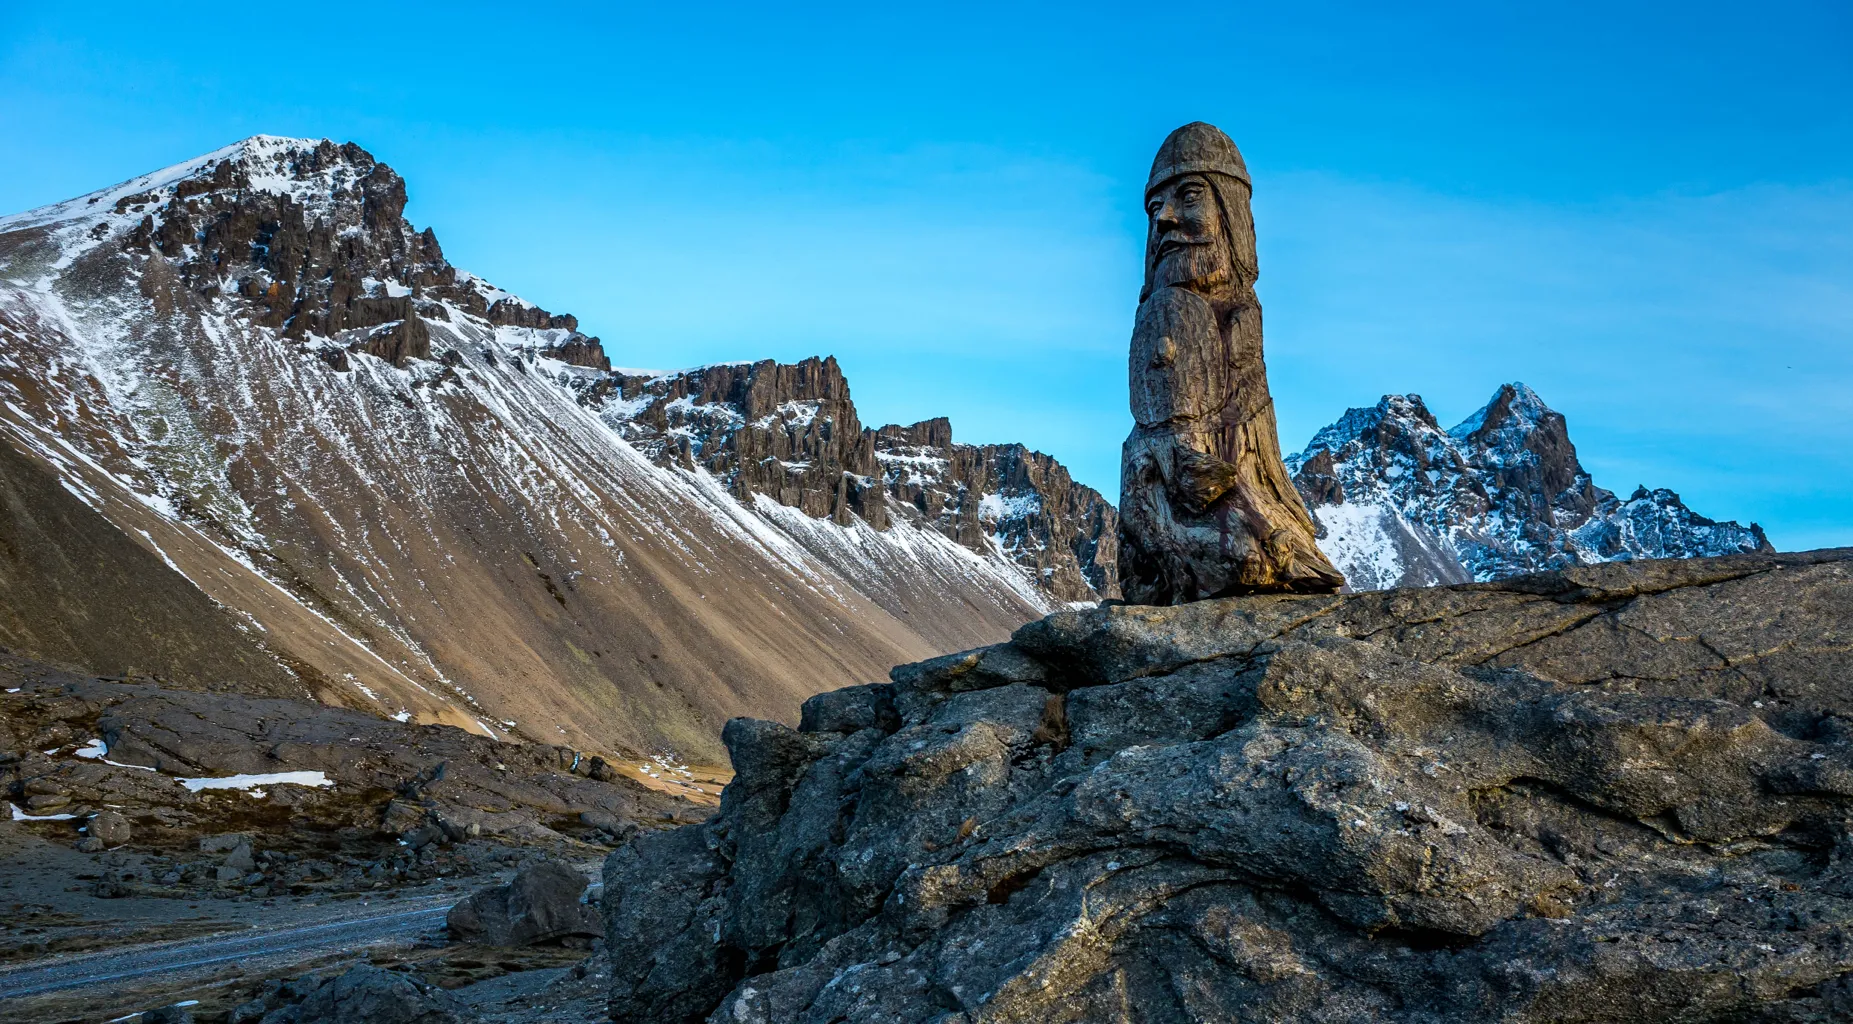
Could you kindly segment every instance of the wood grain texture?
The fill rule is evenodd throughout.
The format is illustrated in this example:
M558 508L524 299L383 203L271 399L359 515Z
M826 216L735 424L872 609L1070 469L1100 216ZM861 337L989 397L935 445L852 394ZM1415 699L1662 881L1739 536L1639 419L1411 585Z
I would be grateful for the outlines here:
M1219 130L1200 121L1174 131L1159 151L1147 188L1148 238L1145 281L1131 343L1128 378L1135 426L1123 449L1119 567L1123 595L1129 603L1166 605L1249 592L1335 592L1345 581L1316 546L1314 525L1283 463L1264 361L1261 310L1254 289L1257 269L1248 172L1236 146Z

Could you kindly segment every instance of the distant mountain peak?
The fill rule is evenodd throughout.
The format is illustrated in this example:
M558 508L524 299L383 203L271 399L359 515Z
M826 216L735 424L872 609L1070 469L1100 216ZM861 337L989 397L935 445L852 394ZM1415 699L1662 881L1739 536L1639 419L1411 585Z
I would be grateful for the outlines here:
M307 201L338 191L342 169L370 174L379 163L357 144L256 134L205 154L66 201L0 217L0 231L78 221L87 223L142 214L148 208L173 200L210 191L260 191Z
M1350 409L1289 460L1298 487L1323 529L1321 545L1356 589L1489 580L1525 572L1591 562L1773 550L1758 526L1712 521L1689 510L1672 491L1640 488L1625 502L1594 484L1579 460L1564 418L1524 383L1503 383L1478 411L1444 432L1419 395L1385 395L1376 406Z
M1519 381L1500 386L1486 404L1460 423L1449 429L1448 434L1458 439L1464 439L1478 433L1503 430L1521 434L1528 433L1546 425L1549 417L1558 415L1530 387Z

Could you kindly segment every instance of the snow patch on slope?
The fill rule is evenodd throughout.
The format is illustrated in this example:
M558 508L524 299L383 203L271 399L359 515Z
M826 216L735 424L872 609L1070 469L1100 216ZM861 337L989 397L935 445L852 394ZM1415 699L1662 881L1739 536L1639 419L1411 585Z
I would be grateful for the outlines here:
M1001 591L1010 594L1044 615L1053 610L1048 599L1021 568L1001 555L987 557L958 544L936 531L897 518L886 531L877 531L858 518L846 526L809 517L799 510L779 503L763 495L754 494L753 510L791 537L836 572L847 577L867 594L935 587L951 593L964 589Z

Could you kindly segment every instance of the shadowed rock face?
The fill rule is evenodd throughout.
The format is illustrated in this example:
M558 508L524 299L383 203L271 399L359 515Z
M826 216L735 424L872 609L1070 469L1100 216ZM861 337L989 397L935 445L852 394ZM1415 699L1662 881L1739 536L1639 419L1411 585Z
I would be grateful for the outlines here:
M611 948L638 951L616 965L611 1009L618 1022L1417 1021L1836 1020L1853 1011L1853 830L1853 550L1589 566L1483 584L1334 596L1253 596L1163 608L1126 606L1059 613L1020 629L1009 643L895 669L892 681L811 698L801 728L737 719L725 731L737 774L712 822L641 838L608 858L605 895Z

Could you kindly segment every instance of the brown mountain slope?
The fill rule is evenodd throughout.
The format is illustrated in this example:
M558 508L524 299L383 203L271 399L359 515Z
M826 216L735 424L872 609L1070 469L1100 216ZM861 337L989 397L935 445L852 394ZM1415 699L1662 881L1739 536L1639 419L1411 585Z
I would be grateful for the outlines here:
M255 640L249 631L186 579L66 490L44 465L0 443L0 645L27 656L85 666L106 675L144 675L162 678L174 685L290 697L307 697L308 688Z
M587 398L610 375L601 346L569 317L542 311L448 264L430 231L416 232L403 218L404 182L356 146L263 137L56 207L0 219L0 436L46 462L91 507L253 625L325 703L589 750L674 750L687 758L717 758L720 723L740 713L790 718L809 693L883 675L891 664L998 639L1057 603L1029 566L979 537L963 544L925 522L814 518L762 494L736 494L706 466L656 464L619 435L620 413ZM827 415L801 429L833 430Z

